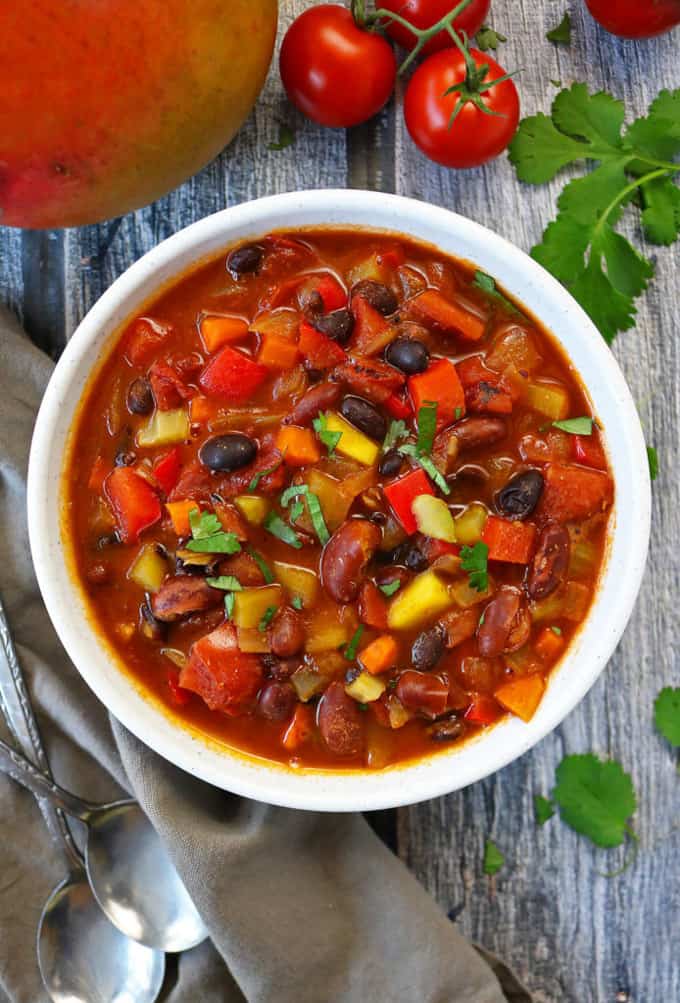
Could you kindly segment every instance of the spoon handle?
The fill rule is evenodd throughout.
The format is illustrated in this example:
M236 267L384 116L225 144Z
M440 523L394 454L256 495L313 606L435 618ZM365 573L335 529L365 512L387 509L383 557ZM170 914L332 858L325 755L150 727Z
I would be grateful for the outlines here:
M9 728L17 742L27 755L47 776L51 777L49 766L16 651L13 642L3 603L0 597L0 706ZM62 841L72 866L82 868L82 858L73 838L63 813L41 796L38 803L53 840Z
M63 811L85 823L89 821L94 808L62 788L49 777L36 768L31 762L6 743L0 739L0 772L4 773L32 792L38 799L46 798L54 808Z

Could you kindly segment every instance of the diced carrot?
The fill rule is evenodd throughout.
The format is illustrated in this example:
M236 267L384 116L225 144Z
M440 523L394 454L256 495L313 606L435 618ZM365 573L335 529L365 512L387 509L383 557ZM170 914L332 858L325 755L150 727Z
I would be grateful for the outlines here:
M387 602L385 596L372 581L368 580L362 584L358 601L358 612L360 621L365 624L378 630L386 630L388 626L387 613Z
M487 519L482 534L482 542L486 543L489 548L488 559L510 563L527 564L532 556L536 534L536 529L533 524L509 520L490 515Z
M540 515L554 519L559 522L581 520L604 510L611 504L613 495L613 485L610 477L604 472L579 466L559 463L547 463L544 472L544 488L538 510Z
M315 328L308 321L304 320L300 323L300 331L298 348L311 367L319 369L331 368L345 361L347 357L343 349L336 343Z
M285 457L285 463L290 466L303 466L318 462L321 455L314 432L309 429L290 425L281 427L278 433L276 441L276 447Z
M354 318L354 326L350 346L350 350L366 356L374 355L382 351L394 338L397 330L376 310L372 307L364 297L358 295L353 297L351 307Z
M202 341L207 353L214 353L225 344L240 340L248 333L248 324L243 318L230 315L203 315L200 321L199 328Z
M476 694L466 711L464 717L468 722L484 725L492 724L500 718L502 710L497 701L492 697L482 694Z
M545 627L539 635L534 644L534 652L545 662L554 662L560 655L564 647L565 641L563 635L557 633L550 627Z
M174 502L166 502L165 507L170 517L175 534L179 537L186 537L191 535L191 529L189 519L189 515L190 511L199 509L197 502L193 500L183 500Z
M419 409L426 403L437 402L437 430L440 430L464 415L466 408L464 391L455 366L450 360L442 358L431 363L423 373L410 377L408 383L410 396L414 412L417 416Z
M190 422L195 423L204 424L218 417L220 411L224 410L224 404L201 395L192 398L189 405L190 411Z
M606 469L606 463L603 449L597 435L594 433L590 436L573 435L573 457L576 462L597 469L602 470Z
M88 481L88 490L93 493L100 494L102 490L104 481L109 470L109 466L102 456L98 456L93 465L91 471Z
M393 667L396 662L398 651L397 643L391 634L383 634L374 640L359 653L358 660L366 671L372 675L378 675L387 671Z
M545 682L541 674L532 674L509 681L496 689L494 695L496 699L503 707L523 720L528 723L534 715L545 691Z
M407 311L409 315L425 325L446 334L455 335L466 341L476 342L483 336L487 323L475 314L448 300L439 291L428 289L408 302Z
M292 752L297 749L309 739L315 729L314 707L308 704L298 703L295 709L292 720L283 737L282 741L283 747Z
M258 362L270 368L286 370L292 368L297 361L299 353L297 345L292 341L280 335L269 333L260 336L260 348L257 358Z

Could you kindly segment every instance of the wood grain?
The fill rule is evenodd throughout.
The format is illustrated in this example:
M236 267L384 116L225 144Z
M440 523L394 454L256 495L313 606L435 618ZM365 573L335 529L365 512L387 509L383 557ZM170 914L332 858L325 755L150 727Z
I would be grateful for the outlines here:
M680 967L675 960L680 911L679 844L680 787L671 751L652 729L652 702L664 684L680 684L680 632L676 606L680 583L680 481L675 473L680 423L679 249L646 248L657 261L657 278L641 305L637 329L619 337L614 349L633 390L649 440L658 446L663 470L655 487L652 544L649 566L639 603L623 641L602 678L564 725L518 762L472 788L400 812L398 849L405 860L467 934L513 963L541 1003L651 1003L680 1000ZM57 352L91 304L128 265L170 232L224 206L278 191L347 185L397 192L446 206L486 224L528 251L553 213L559 183L535 189L520 185L505 158L481 170L457 173L438 168L422 158L406 136L398 100L370 124L348 132L325 131L301 120L286 104L274 66L259 104L230 150L185 185L148 208L109 223L60 233L24 234L0 228L0 298L18 313L35 339ZM640 44L617 41L595 27L580 2L570 2L574 40L570 48L551 45L544 36L563 17L564 0L494 0L493 24L510 38L498 55L505 68L523 67L519 82L525 114L548 109L556 89L550 80L587 81L592 89L605 88L626 101L630 114L641 114L661 86L680 87L679 32ZM539 830L533 821L532 796L551 791L556 764L566 752L592 751L619 758L634 776L641 803L634 822L642 840L637 860L620 878L601 876L622 862L625 853L596 851L555 819ZM485 838L492 837L507 856L507 866L492 880L480 872ZM282 121L296 128L296 144L283 151L269 151ZM282 2L282 30L307 2ZM633 221L628 230L640 241Z

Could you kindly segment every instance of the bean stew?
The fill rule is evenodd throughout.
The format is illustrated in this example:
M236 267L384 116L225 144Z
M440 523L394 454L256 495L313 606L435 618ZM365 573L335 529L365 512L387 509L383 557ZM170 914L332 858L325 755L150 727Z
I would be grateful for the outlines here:
M539 707L549 675L588 613L603 561L614 486L598 424L578 376L549 333L505 296L490 276L414 240L360 230L323 229L270 235L242 244L176 280L127 325L89 385L79 411L66 472L66 516L75 569L96 625L132 676L187 724L250 754L298 766L332 769L378 768L416 758L471 737L510 713L528 722Z

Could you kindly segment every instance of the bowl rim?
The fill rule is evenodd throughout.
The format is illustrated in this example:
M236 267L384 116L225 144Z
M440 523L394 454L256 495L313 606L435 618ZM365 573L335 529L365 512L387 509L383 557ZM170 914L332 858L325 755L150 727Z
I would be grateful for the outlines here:
M561 284L519 248L479 223L446 209L402 196L351 189L323 189L278 194L233 206L194 222L154 247L119 276L85 315L66 347L50 379L35 424L29 459L27 498L30 547L40 589L50 617L66 651L87 684L115 717L144 743L173 764L219 788L268 803L308 810L339 811L374 810L411 804L460 789L495 772L523 754L557 726L586 694L608 662L631 615L644 572L650 532L651 492L646 447L635 405L616 361L589 317ZM280 228L357 228L408 235L434 246L451 237L474 252L457 253L491 274L550 330L579 374L598 415L603 405L614 423L606 422L606 443L617 486L608 554L588 616L556 670L540 709L528 725L509 718L478 739L447 751L380 771L337 771L299 770L232 751L183 727L158 708L120 668L111 673L111 658L89 624L82 594L65 563L60 514L61 476L72 420L84 387L123 321L174 277L236 241ZM549 698L558 688L567 692L558 703ZM582 366L592 367L590 376L580 376Z

